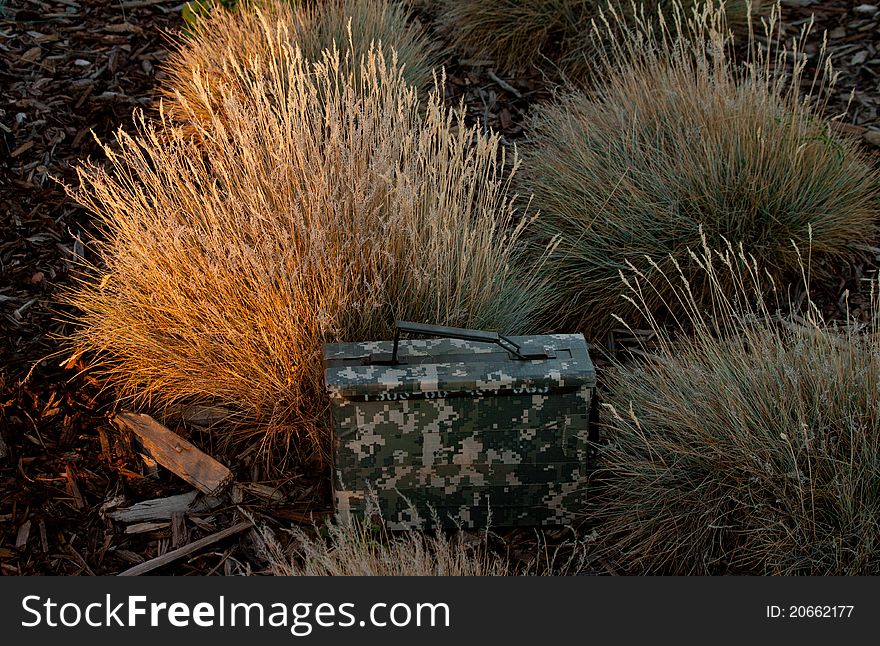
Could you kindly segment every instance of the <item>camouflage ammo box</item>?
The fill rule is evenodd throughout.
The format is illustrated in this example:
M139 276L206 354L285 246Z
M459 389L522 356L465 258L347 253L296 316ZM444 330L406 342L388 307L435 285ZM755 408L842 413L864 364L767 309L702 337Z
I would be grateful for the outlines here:
M443 525L475 528L565 524L578 518L584 506L586 468L589 452L588 433L595 374L583 335L554 335L507 338L494 333L399 322L395 341L324 345L325 378L334 417L334 493L337 514L341 521L379 511L391 530L433 525L435 516ZM400 331L441 338L399 340Z

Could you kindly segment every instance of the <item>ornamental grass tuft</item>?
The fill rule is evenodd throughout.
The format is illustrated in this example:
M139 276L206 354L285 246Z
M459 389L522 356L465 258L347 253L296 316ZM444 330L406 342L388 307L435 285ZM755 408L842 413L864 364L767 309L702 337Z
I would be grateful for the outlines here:
M101 229L93 268L66 300L77 308L74 348L91 356L95 371L135 403L175 409L185 405L219 405L236 412L251 433L273 440L300 439L296 446L316 457L327 457L329 432L321 362L321 343L391 338L394 319L529 333L542 292L537 280L520 269L520 237L526 221L507 191L518 161L507 159L496 135L484 135L465 125L463 112L445 108L436 92L421 101L391 54L376 46L366 53L329 51L314 65L297 48L282 44L272 62L254 58L247 68L230 63L228 83L220 86L223 116L193 120L194 130L179 129L167 119L153 123L141 116L132 135L119 130L114 143L103 146L109 162L79 167L80 186L70 189L72 196L94 213ZM208 93L200 77L193 84Z
M503 70L514 71L538 67L552 70L577 83L588 83L594 75L609 35L594 29L595 24L611 27L604 22L609 11L616 16L613 34L639 23L656 22L662 12L669 12L674 4L673 0L616 1L600 0L498 0L491 2L472 0L432 0L440 28L454 47L467 56L480 58L487 57ZM744 31L749 19L747 2L743 0L728 0L724 9L732 24ZM756 14L763 4L760 0L756 0L750 4ZM700 1L684 0L688 8L701 5Z
M723 12L708 5L697 13L687 14L680 7L661 30L644 24L614 41L603 56L604 80L593 93L573 92L538 110L533 135L535 142L524 165L524 180L540 213L536 229L539 239L557 239L557 250L543 268L554 280L560 297L550 312L555 325L579 328L595 339L614 327L614 313L635 326L636 310L620 297L619 274L631 264L648 276L679 262L698 300L713 297L687 252L701 246L701 234L716 248L727 240L739 243L779 282L796 272L799 261L795 248L810 248L814 256L831 262L854 255L854 246L877 233L878 176L856 141L839 137L823 117L817 96L834 74L826 58L814 79L808 79L798 42L782 48L773 13L768 24L770 49L753 40L747 65L736 64ZM665 293L652 295L651 311L668 306ZM812 84L813 90L804 95L799 90Z
M787 300L769 289L769 278L744 251L727 248L721 253L704 250L691 258L714 297L710 308L696 302L689 276L680 270L630 278L628 292L634 306L643 310L656 337L642 347L642 357L617 366L607 375L603 419L606 444L601 448L590 514L596 539L594 557L604 558L617 571L642 574L877 575L880 571L880 329L876 317L834 326L824 323L809 298L803 312L783 316ZM649 314L652 292L676 299L686 313L680 322L690 329L687 337L675 337Z
M177 38L176 47L165 63L166 78L162 90L165 113L185 123L194 119L208 122L220 107L221 86L237 83L241 69L252 69L256 75L273 66L277 68L285 47L297 46L307 62L319 62L327 49L351 50L352 61L358 65L373 45L381 44L385 51L395 50L405 81L425 92L433 88L433 68L438 58L438 49L422 27L413 19L402 4L389 0L251 0L240 3L231 11L218 6L192 23L188 35ZM251 66L254 60L262 61L261 65Z

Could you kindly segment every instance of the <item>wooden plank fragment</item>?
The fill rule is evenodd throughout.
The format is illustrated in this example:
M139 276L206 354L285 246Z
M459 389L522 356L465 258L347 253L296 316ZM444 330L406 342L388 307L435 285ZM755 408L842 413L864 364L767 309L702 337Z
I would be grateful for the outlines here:
M136 576L144 574L158 568L228 537L252 527L252 522L244 521L233 526L215 533L184 546L166 553L122 572L117 576Z
M134 522L145 522L172 519L175 513L197 513L210 510L220 505L221 501L214 497L205 497L198 499L199 492L194 490L192 492L168 497L148 500L140 502L130 507L117 509L106 514L114 521L127 523Z
M130 430L140 441L146 451L160 464L194 486L200 491L208 495L218 495L232 480L232 474L229 469L148 415L125 412L117 415L114 420L123 428Z

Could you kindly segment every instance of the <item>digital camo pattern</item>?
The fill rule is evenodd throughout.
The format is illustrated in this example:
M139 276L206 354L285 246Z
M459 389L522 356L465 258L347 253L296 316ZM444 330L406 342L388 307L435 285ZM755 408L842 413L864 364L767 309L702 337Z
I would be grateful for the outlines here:
M370 358L390 356L393 342L351 343L325 346L324 357L326 383L331 399L359 399L393 401L415 396L441 398L451 394L491 395L510 392L543 393L558 389L576 389L588 382L592 385L595 381L595 373L582 335L547 335L530 337L509 337L526 352L545 352L554 358L541 360L518 360L497 345L452 339L404 340L400 342L399 356L401 364L396 366L378 365L369 362Z
M325 352L326 377L334 414L336 507L341 520L379 512L391 530L431 526L438 520L442 525L474 528L565 524L576 520L584 507L589 449L588 423L595 373L581 335L555 335L513 340L543 345L555 359L518 361L497 346L456 340L401 341L401 366L378 366L363 363L373 352L390 352L389 343L327 345Z

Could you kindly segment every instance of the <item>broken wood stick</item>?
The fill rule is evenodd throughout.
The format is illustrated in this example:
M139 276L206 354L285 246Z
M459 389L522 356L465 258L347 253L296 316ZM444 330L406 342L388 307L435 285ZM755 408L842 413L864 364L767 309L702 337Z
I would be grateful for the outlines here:
M188 493L143 501L126 508L120 508L108 513L108 517L115 521L124 523L154 521L171 519L175 513L195 513L208 511L220 505L221 501L214 497L204 497L197 500L199 492L194 490Z
M117 576L136 576L147 573L203 548L249 528L253 526L250 521L243 521L229 528L220 531L159 556L121 572Z
M115 420L119 426L132 432L140 441L146 451L160 464L194 486L200 491L208 495L218 495L232 480L232 474L229 469L148 415L129 412L124 412L116 415Z
M487 74L497 85L506 91L512 94L516 97L521 99L523 95L522 95L520 91L502 79L497 76L492 70L488 70Z
M170 520L176 514L195 514L213 509L220 506L221 500L212 496L206 496L198 498L199 492L194 490L187 493L183 493L178 496L169 496L165 498L155 498L134 504L130 507L121 507L106 514L118 523L135 523L158 520Z

